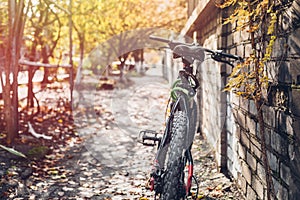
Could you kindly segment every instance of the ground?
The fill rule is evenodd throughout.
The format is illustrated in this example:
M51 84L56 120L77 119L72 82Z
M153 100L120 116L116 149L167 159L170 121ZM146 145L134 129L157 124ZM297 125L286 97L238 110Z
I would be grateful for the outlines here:
M150 129L162 132L165 118L165 107L167 103L169 92L169 84L158 75L158 69L152 69L143 76L131 76L129 80L119 85L112 90L98 90L96 86L98 81L97 77L89 76L84 77L80 85L75 89L74 98L73 113L64 95L68 95L68 88L63 83L54 89L50 87L45 91L36 95L41 100L41 111L31 121L36 132L53 137L51 140L33 138L28 132L25 118L20 121L23 129L14 148L25 153L27 158L21 158L0 149L0 199L7 199L153 199L153 193L148 190L147 183L156 147L146 147L137 142L140 130ZM243 199L233 182L218 171L214 158L212 149L207 143L204 136L198 133L195 138L193 149L195 164L195 174L199 181L199 199Z

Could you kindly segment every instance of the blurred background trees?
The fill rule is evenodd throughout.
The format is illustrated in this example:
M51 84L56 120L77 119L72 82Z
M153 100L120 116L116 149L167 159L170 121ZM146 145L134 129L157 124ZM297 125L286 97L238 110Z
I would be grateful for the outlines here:
M107 1L103 0L75 0L63 1L41 0L8 0L0 2L0 61L1 83L5 120L6 129L0 131L6 133L7 137L7 143L12 143L18 132L18 74L20 70L28 70L29 80L32 80L35 70L40 67L26 67L21 69L19 65L19 60L25 60L47 64L49 63L57 65L69 63L70 57L74 60L73 70L82 67L84 58L97 46L115 36L118 36L118 41L114 41L113 46L115 52L109 51L112 55L119 55L119 49L130 44L125 42L127 37L124 33L131 30L157 27L171 30L179 32L183 26L186 20L186 2L183 0L178 1L174 0L167 1L163 0L144 1L140 0L111 0ZM44 77L43 82L47 84L49 74L55 72L57 68L52 69L48 68L42 68L44 71ZM32 90L29 89L27 107L33 106ZM32 87L32 82L28 81L28 89ZM73 31L70 40L70 25ZM120 56L112 59L121 59Z

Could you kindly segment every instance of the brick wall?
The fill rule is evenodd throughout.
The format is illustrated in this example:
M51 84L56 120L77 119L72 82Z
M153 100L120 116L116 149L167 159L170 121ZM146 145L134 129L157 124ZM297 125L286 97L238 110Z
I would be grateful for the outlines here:
M262 108L264 113L266 130L266 140L269 163L272 171L274 188L278 199L295 199L296 188L299 184L299 173L298 162L299 158L294 157L297 151L295 150L296 140L299 136L294 135L299 129L295 128L300 125L295 112L299 106L297 99L299 92L292 84L296 82L299 71L299 60L295 59L289 59L290 55L282 55L287 53L290 54L297 48L291 48L290 52L284 50L291 43L297 43L299 46L299 35L296 36L298 30L294 30L290 35L286 35L278 38L274 47L274 51L275 61L268 64L268 70L271 81L270 88L265 106ZM266 199L266 190L265 171L263 167L260 135L256 115L257 111L253 101L249 100L244 100L229 93L228 112L227 125L228 143L227 166L230 173L237 181L248 199ZM241 33L236 32L228 37L232 52L237 52L241 55L247 55L247 33Z
M247 199L266 199L266 174L263 166L259 128L256 117L257 111L253 101L240 98L231 93L221 93L226 74L230 74L230 68L216 63L211 60L206 60L199 68L199 78L201 86L198 92L198 99L200 111L200 121L202 133L206 134L210 142L215 149L218 165L222 168L227 168L228 172L237 182ZM274 61L269 63L267 67L271 83L263 110L265 120L267 149L275 191L278 199L295 199L299 196L300 174L300 150L299 146L300 136L300 61L299 57L300 53L300 29L295 26L293 14L295 7L289 7L280 18L278 25L279 36L274 47ZM191 36L193 31L197 31L200 44L208 48L217 49L223 49L228 52L248 57L250 50L249 34L245 32L233 32L235 27L221 26L221 19L227 13L215 10L208 13L215 13L203 18L199 12L199 17L191 27L192 31L186 33ZM203 14L208 10L202 10Z

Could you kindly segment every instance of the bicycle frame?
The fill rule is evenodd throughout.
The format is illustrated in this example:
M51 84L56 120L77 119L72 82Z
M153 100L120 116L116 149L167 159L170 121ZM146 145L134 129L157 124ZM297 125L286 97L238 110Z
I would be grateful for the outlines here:
M178 82L184 83L190 88L175 86L172 87L177 89L179 94L177 99L172 103L170 115L167 120L164 134L159 146L158 145L158 149L155 160L157 169L161 171L157 172L159 174L163 173L163 167L165 164L166 149L167 149L172 137L171 127L175 112L178 110L185 112L187 117L187 129L185 139L185 146L184 150L185 152L183 157L184 161L183 162L185 166L188 162L187 168L188 166L188 172L186 184L186 194L189 194L191 189L193 174L193 159L191 151L193 141L195 133L195 125L197 120L196 103L193 98L195 95L196 89L199 85L197 81L195 88L187 85L187 78L192 75L190 72L191 68L191 64L184 60L183 61L185 64L184 70L180 71L179 76ZM155 192L160 192L159 187ZM153 184L152 190L155 189ZM182 175L182 180L184 177Z

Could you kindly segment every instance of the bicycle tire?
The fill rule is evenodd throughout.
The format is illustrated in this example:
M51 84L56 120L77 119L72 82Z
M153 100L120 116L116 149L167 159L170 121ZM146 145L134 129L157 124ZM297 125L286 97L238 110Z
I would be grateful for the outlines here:
M165 174L163 180L163 185L162 192L160 196L160 200L179 200L185 196L185 190L181 180L182 180L182 175L184 168L183 159L182 159L185 142L185 138L187 129L187 121L186 114L182 111L177 111L174 116L172 127L172 138L170 142L168 153L168 158L166 162Z

